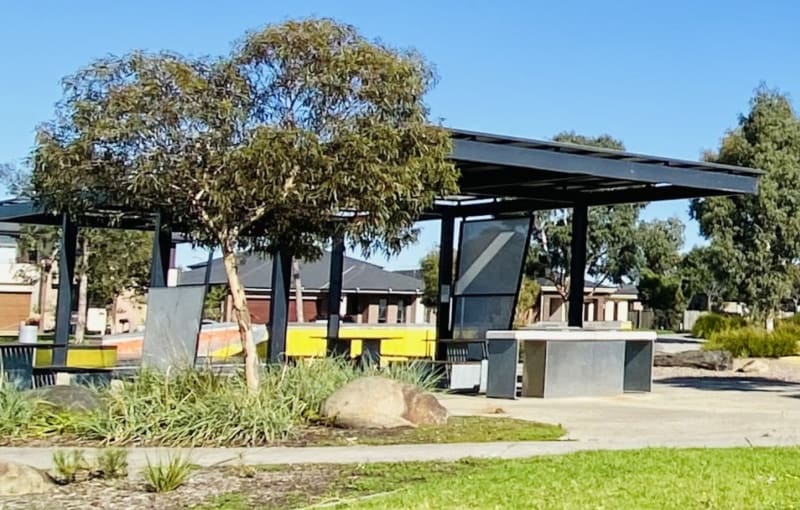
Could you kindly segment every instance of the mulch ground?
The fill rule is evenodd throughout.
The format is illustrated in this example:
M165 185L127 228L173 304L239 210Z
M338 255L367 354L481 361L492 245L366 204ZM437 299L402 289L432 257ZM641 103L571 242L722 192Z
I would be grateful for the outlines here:
M186 484L171 492L158 494L147 492L144 482L140 477L121 480L92 480L55 487L47 493L14 497L0 497L0 508L4 510L73 510L90 508L124 510L133 509L158 509L169 510L201 508L214 502L216 498L230 494L245 500L244 508L288 508L300 501L308 502L322 496L334 482L340 479L340 469L334 466L287 466L274 470L242 470L237 466L197 470L193 472Z

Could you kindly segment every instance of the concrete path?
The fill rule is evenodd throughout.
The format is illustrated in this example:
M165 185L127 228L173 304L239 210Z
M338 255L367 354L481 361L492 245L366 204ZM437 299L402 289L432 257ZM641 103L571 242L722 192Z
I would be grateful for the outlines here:
M674 377L658 382L651 394L631 394L610 398L496 400L471 396L443 396L442 401L454 415L495 415L501 409L503 416L561 424L569 430L566 440L550 442L331 447L275 448L204 448L169 450L165 449L135 448L130 450L129 461L132 470L141 469L149 459L153 461L178 453L186 454L193 463L205 466L242 462L253 464L392 462L399 461L449 461L470 457L497 458L515 458L604 449L633 449L645 447L697 447L778 446L800 445L800 384L783 382L757 377L708 378L704 377ZM0 459L21 462L44 469L51 467L52 448L0 448ZM93 455L93 449L86 449L87 456Z

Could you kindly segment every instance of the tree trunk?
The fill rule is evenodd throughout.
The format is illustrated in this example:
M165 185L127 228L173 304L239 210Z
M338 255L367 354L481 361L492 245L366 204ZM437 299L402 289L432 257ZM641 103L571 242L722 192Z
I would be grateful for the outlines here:
M299 261L293 257L292 262L293 274L295 290L296 318L297 322L301 323L305 322L303 303L303 295L302 282L300 274L300 266Z
M770 332L774 331L775 327L775 317L774 312L771 312L767 315L765 323L766 322L765 326L767 331Z
M247 387L250 393L257 391L259 383L258 364L257 353L251 327L251 322L244 289L239 278L238 267L232 245L227 246L223 245L223 260L233 306L233 315L238 327L244 355L245 375Z
M110 334L116 334L119 332L118 325L117 317L118 311L118 303L119 295L115 295L112 300L110 307L110 315L111 321Z
M87 236L83 236L82 243L82 250L80 260L77 313L77 320L75 332L75 343L83 343L85 339L85 334L87 314L88 302L88 242Z
M39 263L39 284L38 305L37 303L39 318L39 332L42 333L46 330L46 309L49 286L51 281L50 278L51 271L49 265Z

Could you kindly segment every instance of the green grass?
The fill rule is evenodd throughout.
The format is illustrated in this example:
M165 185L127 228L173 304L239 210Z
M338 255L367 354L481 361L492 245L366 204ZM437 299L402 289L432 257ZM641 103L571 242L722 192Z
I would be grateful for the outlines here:
M371 464L339 467L340 471L332 480L322 495L302 497L302 493L294 494L291 503L261 508L293 508L340 503L330 508L375 509L512 509L521 508L544 509L726 509L800 509L800 448L741 448L736 449L651 449L615 452L600 451L518 460L468 460L452 463ZM210 500L202 508L206 510L243 510L252 507L242 495L228 494Z
M477 442L508 441L544 441L560 439L566 432L562 426L501 417L469 417L451 416L446 425L436 426L424 426L414 429L410 428L390 430L358 431L348 431L324 428L318 431L319 435L311 435L308 439L308 445L378 445Z

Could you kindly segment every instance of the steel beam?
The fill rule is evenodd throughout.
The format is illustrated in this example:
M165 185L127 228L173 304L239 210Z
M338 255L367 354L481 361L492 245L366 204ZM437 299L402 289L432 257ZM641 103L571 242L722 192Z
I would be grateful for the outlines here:
M269 332L268 355L268 363L282 363L285 359L288 322L290 282L292 257L283 249L279 249L272 255L272 271Z
M328 304L327 337L327 356L336 355L336 339L339 335L340 321L340 312L343 276L343 268L345 245L343 237L337 236L333 241L331 255L329 275Z
M54 348L52 361L55 366L66 366L72 309L72 298L78 229L65 212L61 217L61 228L59 258L59 279L57 297Z
M170 261L170 253L172 244L172 235L169 226L165 224L163 216L160 213L156 215L152 249L151 261L150 288L166 287Z
M453 269L454 216L443 216L441 222L441 228L439 248L438 279L437 308L437 340L452 338L451 317L451 304ZM442 362L446 359L446 345L437 341L435 359Z
M700 169L678 168L662 164L644 163L622 159L604 158L551 150L473 141L461 139L454 139L451 157L455 162L461 161L527 168L533 171L545 171L612 179L619 179L623 178L643 183L658 184L664 183L679 186L736 193L754 193L757 189L757 181L756 177Z
M588 207L584 205L578 205L573 208L570 266L568 321L568 327L583 327L583 313L585 278L586 244L588 225Z

